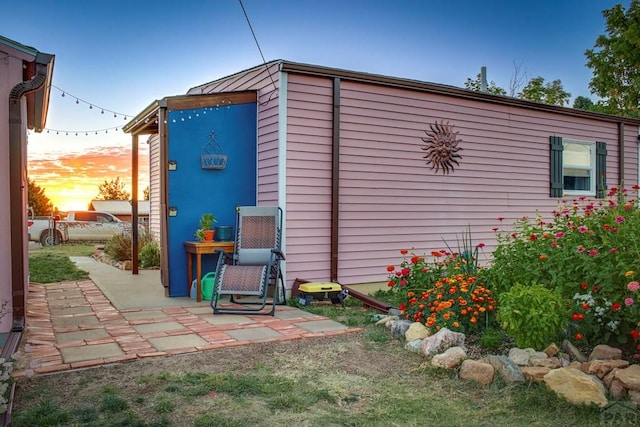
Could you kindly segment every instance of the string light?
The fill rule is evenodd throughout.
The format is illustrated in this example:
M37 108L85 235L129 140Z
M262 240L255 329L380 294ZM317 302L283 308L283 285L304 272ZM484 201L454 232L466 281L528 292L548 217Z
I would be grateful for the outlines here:
M61 92L61 96L64 97L68 95L75 99L75 103L78 104L82 103L87 105L91 109L95 108L100 109L102 115L106 111L114 114L114 117L122 116L126 119L128 117L132 117L133 115L119 112L105 108L100 106L95 103L87 101L80 97L74 95L69 92L62 89L52 84L51 87Z
M78 137L81 133L88 137L88 135L91 134L99 135L97 134L102 133L108 134L110 130L117 132L121 129L120 125L115 127L105 128L101 129L87 130L64 130L47 128L45 129L47 133L54 133L57 135L64 133L67 137L69 134L73 134Z
M228 99L224 99L214 106L195 109L183 110L174 111L182 116L179 119L173 118L171 123L185 122L201 118L206 118L207 111L226 110L231 107L232 101ZM112 131L118 132L123 126L114 126L109 128L86 130L66 130L47 128L43 129L48 133L54 133L57 135L63 134L67 136L71 135L80 136L84 133L84 136L89 136L98 135L103 133L107 134ZM154 124L158 124L158 115L156 114L155 116L146 118L143 122L147 123L152 119ZM132 116L119 113L113 113L116 118L118 114L122 115L125 121ZM113 111L105 109L104 111L114 112ZM135 124L140 123L136 119ZM168 123L165 118L164 124ZM101 109L102 107L95 106ZM80 102L83 102L80 98Z

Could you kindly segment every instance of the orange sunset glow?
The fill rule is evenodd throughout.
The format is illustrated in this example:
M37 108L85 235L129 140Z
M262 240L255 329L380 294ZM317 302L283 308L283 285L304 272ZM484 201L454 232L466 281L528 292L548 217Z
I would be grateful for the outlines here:
M71 152L54 155L52 154L28 153L28 176L39 186L44 189L47 196L59 211L86 210L91 200L95 199L99 192L99 185L117 177L126 184L126 189L131 195L131 147L121 146L114 147L98 147L79 152ZM138 175L139 185L138 193L139 199L143 199L143 191L149 184L148 161L148 153L141 151L139 155L139 171Z

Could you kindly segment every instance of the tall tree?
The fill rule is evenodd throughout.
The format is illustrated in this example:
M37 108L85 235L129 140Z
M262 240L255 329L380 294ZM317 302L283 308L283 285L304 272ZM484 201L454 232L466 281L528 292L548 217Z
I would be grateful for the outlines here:
M606 107L608 113L640 117L640 0L632 0L627 10L619 4L610 9L605 9L602 13L606 22L606 35L600 35L596 40L594 48L586 51L587 66L593 70L593 77L589 84L590 89L603 100L598 103Z
M481 74L477 74L475 81L469 78L468 78L464 85L465 88L468 89L480 92L482 87L482 83ZM495 81L490 81L487 85L486 92L491 94L498 95L506 95L507 92L502 88L496 85Z
M42 216L49 215L53 213L53 205L49 198L45 195L45 189L39 186L32 180L29 177L27 181L28 185L28 204L33 210L34 215L38 216Z
M538 76L531 79L518 95L519 98L554 105L563 106L568 103L571 96L571 93L565 91L560 80L555 80L545 84L543 77Z
M579 97L576 97L573 104L573 108L578 109L589 111L594 111L594 104L592 100L590 98L582 96L577 96Z
M125 191L125 185L118 176L114 179L109 180L105 180L102 184L99 185L99 192L97 196L96 195L96 200L129 200L130 196L129 192Z

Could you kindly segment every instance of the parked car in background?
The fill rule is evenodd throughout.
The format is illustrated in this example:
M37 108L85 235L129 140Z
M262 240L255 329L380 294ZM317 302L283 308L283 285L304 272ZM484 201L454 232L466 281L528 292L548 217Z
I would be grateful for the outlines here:
M107 241L117 234L128 233L131 231L131 224L122 221L110 213L94 211L70 211L65 219L60 219L56 216L48 218L30 218L28 222L29 240L39 242L44 246L52 245L56 245L62 242L85 241Z

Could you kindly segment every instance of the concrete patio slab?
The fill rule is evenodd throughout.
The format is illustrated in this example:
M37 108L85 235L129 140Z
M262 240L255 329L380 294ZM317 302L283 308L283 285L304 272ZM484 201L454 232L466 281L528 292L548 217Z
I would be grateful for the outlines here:
M226 331L226 334L240 341L247 341L258 342L283 337L283 335L277 332L270 328L266 327L254 327L250 328L231 330Z
M176 322L159 322L157 323L143 324L134 326L133 329L140 334L145 334L157 332L163 332L181 330L185 330L186 328L180 324Z
M60 317L55 317L52 319L54 327L71 327L69 326L85 327L100 326L101 323L95 315L91 314L91 315Z
M194 348L203 347L209 343L196 334L188 334L186 335L172 336L168 337L150 338L149 343L159 351L168 351L189 348Z
M338 322L328 319L324 320L311 321L296 323L295 325L308 331L314 333L333 331L340 330L346 330L347 326Z
M113 357L123 356L125 354L116 343L110 343L108 344L104 344L88 345L77 347L64 348L60 350L61 352L64 363L72 363L82 361L105 359Z
M74 332L68 332L60 333L56 334L56 343L62 344L76 341L80 341L96 339L109 337L110 335L103 329L92 329L88 330Z
M205 321L213 325L239 324L253 323L250 318L240 315L232 315L216 314L216 315L203 318Z
M73 307L57 308L50 308L51 315L56 316L74 315L79 314L92 314L92 310L90 306L84 305L82 306Z
M167 318L165 319L169 319L172 317L160 310L142 310L144 311L124 312L121 313L124 318L129 321L140 320L153 320L162 319Z

